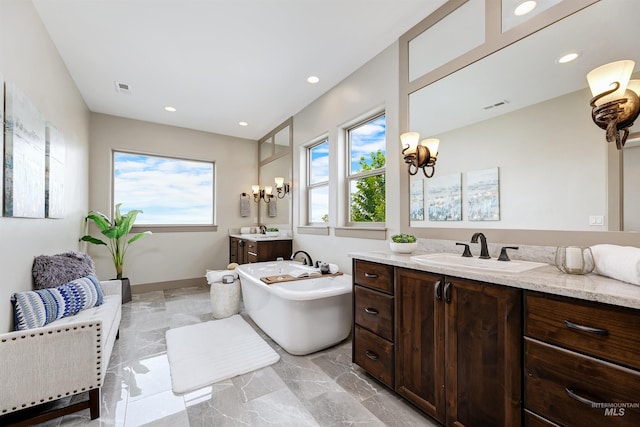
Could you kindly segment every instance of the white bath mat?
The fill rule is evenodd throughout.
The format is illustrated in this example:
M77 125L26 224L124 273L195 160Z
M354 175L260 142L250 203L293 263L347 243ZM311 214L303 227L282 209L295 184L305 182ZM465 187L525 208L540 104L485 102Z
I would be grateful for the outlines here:
M228 318L171 329L166 332L166 342L172 382L173 392L179 394L189 392L220 381L270 365L278 361L280 357L255 331L239 314Z

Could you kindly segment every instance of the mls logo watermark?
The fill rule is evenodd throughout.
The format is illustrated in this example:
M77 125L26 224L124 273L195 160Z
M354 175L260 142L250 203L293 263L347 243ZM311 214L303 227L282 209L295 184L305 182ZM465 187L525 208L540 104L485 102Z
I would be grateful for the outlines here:
M633 403L629 402L614 402L610 403L592 403L592 408L600 408L604 409L604 416L612 416L621 417L625 415L626 409L635 409L640 408L640 403L638 402Z

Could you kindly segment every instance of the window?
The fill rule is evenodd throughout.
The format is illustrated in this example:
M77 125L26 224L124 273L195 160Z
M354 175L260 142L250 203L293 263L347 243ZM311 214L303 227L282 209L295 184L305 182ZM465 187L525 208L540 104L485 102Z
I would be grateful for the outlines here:
M126 212L135 208L144 211L137 218L136 225L214 225L214 188L215 162L188 160L169 157L113 151L114 204L122 203L121 211Z
M307 148L308 169L307 174L308 180L307 184L308 198L308 224L328 223L329 217L329 143L327 139Z
M369 225L384 225L385 219L385 200L386 126L386 117L383 113L346 129L346 137L348 144L348 156L349 162L347 175L349 194L349 225L357 225L365 223Z

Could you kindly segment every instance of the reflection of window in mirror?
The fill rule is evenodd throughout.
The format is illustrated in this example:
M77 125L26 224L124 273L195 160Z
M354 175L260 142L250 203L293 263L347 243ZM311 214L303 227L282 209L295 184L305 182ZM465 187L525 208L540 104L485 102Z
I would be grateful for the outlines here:
M261 141L259 151L259 160L261 161L265 160L273 155L273 150L274 152L273 145L274 147L273 141L273 137L269 137L263 141Z
M329 220L329 152L329 143L327 139L323 140L307 148L307 162L308 168L307 173L308 211L308 224L316 224L327 223Z
M287 127L281 130L274 135L274 144L275 154L288 150L290 146L290 134L291 128Z

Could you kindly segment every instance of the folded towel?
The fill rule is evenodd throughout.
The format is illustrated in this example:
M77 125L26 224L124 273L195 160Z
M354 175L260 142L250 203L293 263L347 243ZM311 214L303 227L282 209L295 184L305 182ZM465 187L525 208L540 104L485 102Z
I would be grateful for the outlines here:
M268 216L271 217L276 217L277 215L277 200L278 199L274 198L268 203Z
M640 285L640 248L628 246L621 246L606 244L592 246L591 249L595 264L595 272L600 275L605 276L637 285Z
M338 273L339 271L339 269L338 265L331 263L329 263L329 272L332 274Z
M244 192L241 196L240 203L240 213L241 217L248 217L250 214L250 200L248 196L249 195L243 196L244 195L246 194Z
M217 282L222 282L222 277L228 275L233 275L234 279L238 279L238 273L234 270L207 270L206 274L207 282L210 284Z

